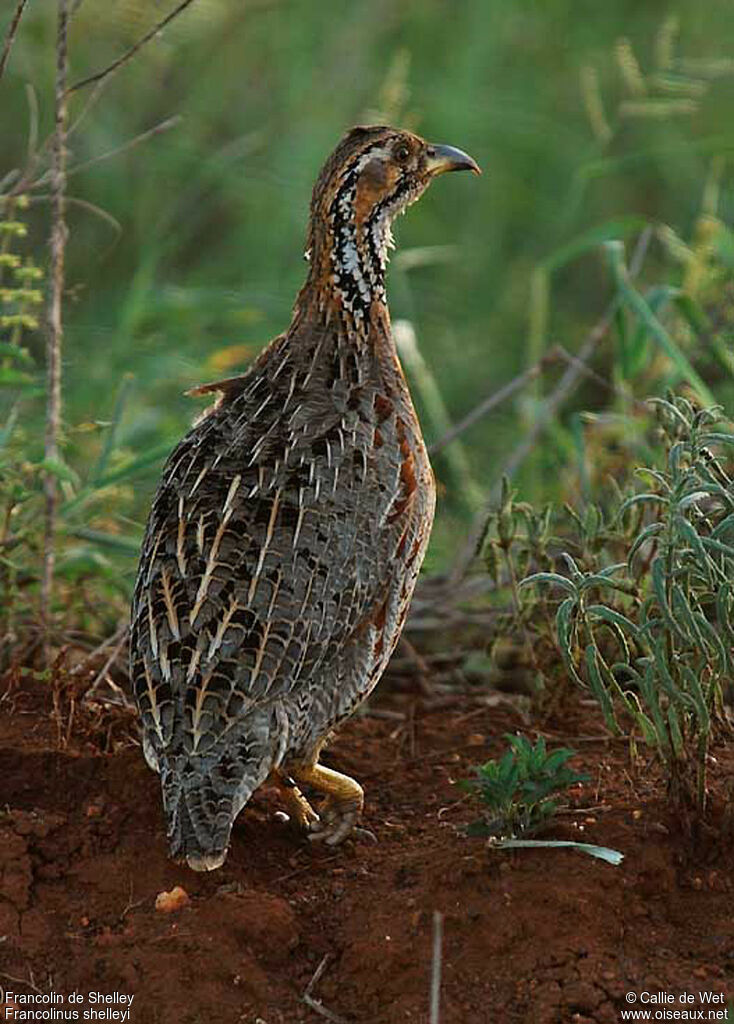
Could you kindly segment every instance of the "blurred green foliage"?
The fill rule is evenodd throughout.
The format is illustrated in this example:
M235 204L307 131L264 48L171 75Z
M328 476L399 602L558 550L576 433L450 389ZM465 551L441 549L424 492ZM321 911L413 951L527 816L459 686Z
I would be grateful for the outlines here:
M198 410L182 392L194 383L234 373L285 327L304 272L302 253L310 189L320 165L345 128L364 119L395 122L468 150L486 171L483 179L443 179L401 222L388 285L393 318L410 320L425 364L453 421L558 343L573 353L624 282L618 249L617 277L599 247L608 239L632 242L646 224L654 231L636 291L686 363L671 357L643 308L625 300L594 365L618 392L586 383L576 405L600 410L669 383L692 382L686 364L727 407L734 398L725 293L734 265L732 173L734 62L734 6L683 0L676 6L625 0L603 5L582 0L426 0L306 3L271 0L198 0L103 87L78 90L71 104L68 261L65 353L65 457L82 482L68 488L73 531L88 544L118 534L125 579L133 574L135 545L154 486L161 452L174 444ZM465 434L463 459L435 458L439 482L446 484L429 565L445 562L482 495L487 496L510 449L524 437L559 375L554 371ZM3 119L0 194L13 188L12 173L53 127L54 3L29 4L0 91ZM71 32L71 81L77 81L115 59L175 5L131 0L77 4ZM577 423L567 407L523 465L524 483L536 499L563 496L560 471L577 453ZM48 234L48 192L43 151L37 187L30 190L28 251L41 263ZM26 452L33 463L42 459L42 397L22 403ZM43 343L39 332L23 341L40 367ZM440 431L418 394L430 442ZM2 423L19 397L4 387ZM108 486L101 507L89 497ZM127 144L162 124L151 137Z

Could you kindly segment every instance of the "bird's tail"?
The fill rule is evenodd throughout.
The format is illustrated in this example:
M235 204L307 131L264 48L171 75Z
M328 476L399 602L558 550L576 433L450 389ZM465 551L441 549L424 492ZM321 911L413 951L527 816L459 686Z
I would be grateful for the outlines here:
M174 859L186 862L195 871L211 871L221 867L226 858L234 820L257 788L265 781L272 767L272 757L267 755L241 761L225 753L217 758L183 754L164 762L160 767L164 810L168 824L168 835L171 855Z

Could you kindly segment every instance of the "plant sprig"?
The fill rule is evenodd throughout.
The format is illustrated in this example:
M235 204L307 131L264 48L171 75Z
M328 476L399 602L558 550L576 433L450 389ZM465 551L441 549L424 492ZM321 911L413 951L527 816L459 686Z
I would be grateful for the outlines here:
M556 812L559 803L552 797L573 785L588 780L588 776L575 772L566 765L575 754L573 750L560 748L548 753L544 737L539 737L534 746L525 736L506 734L509 748L499 760L489 761L475 768L475 778L461 781L462 788L476 795L487 806L487 814L468 828L468 835L502 838L512 838L537 832Z

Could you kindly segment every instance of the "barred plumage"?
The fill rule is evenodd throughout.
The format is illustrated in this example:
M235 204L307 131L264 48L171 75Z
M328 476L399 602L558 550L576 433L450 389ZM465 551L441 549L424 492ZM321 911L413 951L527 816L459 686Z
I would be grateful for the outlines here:
M355 710L379 680L401 631L428 540L435 500L432 472L394 344L383 292L391 218L420 195L437 172L477 166L461 151L430 145L408 133L380 127L350 131L327 163L315 187L309 230L310 271L287 332L272 342L246 374L197 389L220 397L170 455L152 506L142 551L132 612L131 667L147 762L160 773L172 855L199 870L217 868L225 859L233 821L255 789L269 777L280 781L299 822L330 843L340 841L357 821L363 802L359 784L317 764L318 754L330 731ZM291 780L327 794L318 818Z

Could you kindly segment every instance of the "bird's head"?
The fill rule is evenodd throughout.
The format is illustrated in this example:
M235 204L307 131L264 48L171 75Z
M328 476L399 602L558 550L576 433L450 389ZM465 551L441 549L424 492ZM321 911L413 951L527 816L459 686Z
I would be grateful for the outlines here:
M418 199L436 176L449 171L464 170L481 173L475 161L464 152L449 146L432 144L412 133L384 126L354 127L342 139L325 164L314 187L308 236L308 256L312 263L312 280L358 322L368 317L371 304L374 300L384 301L384 272L392 242L391 225L395 217Z

